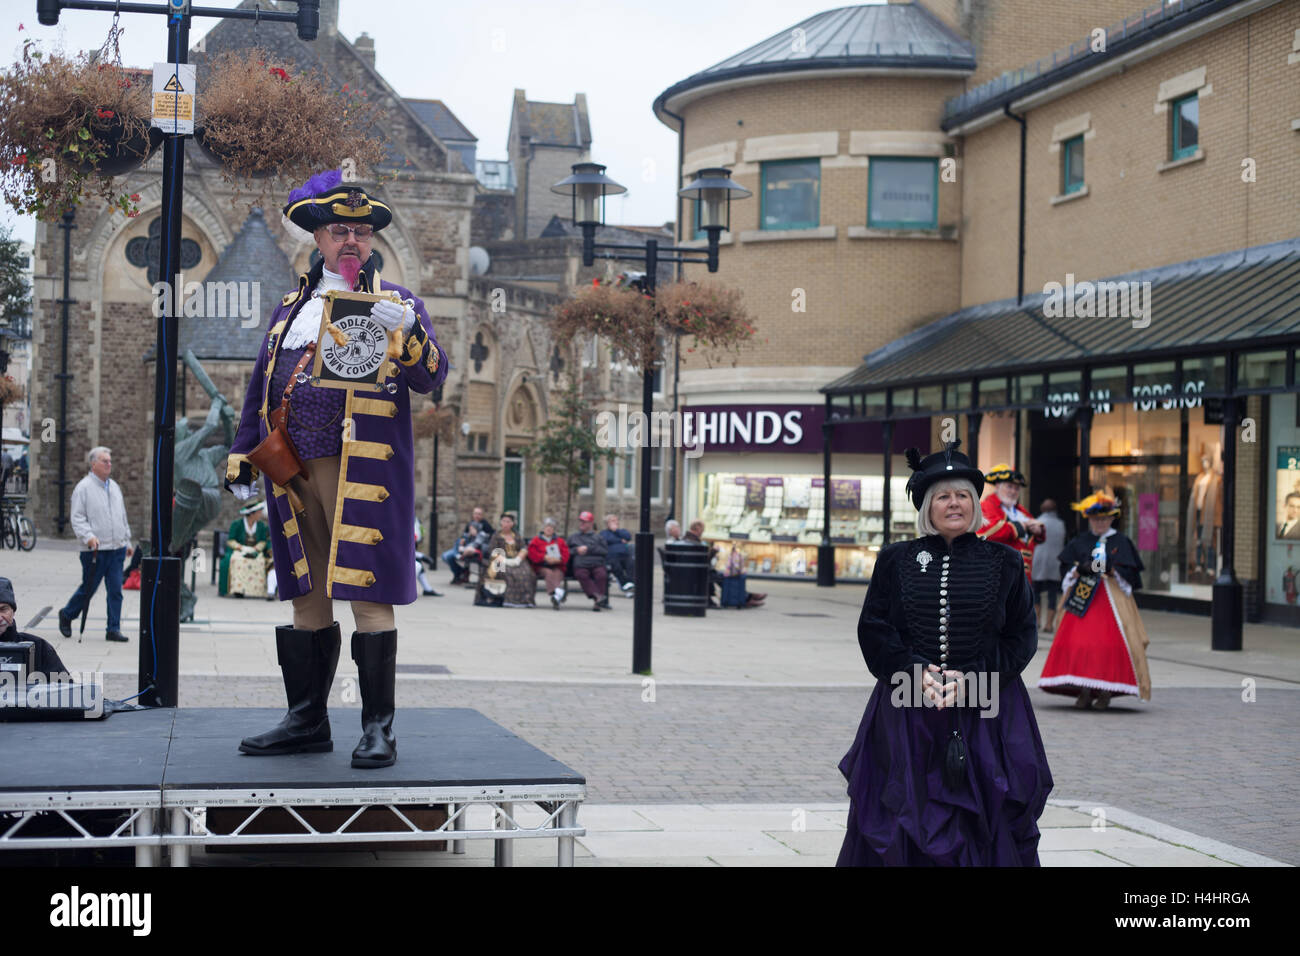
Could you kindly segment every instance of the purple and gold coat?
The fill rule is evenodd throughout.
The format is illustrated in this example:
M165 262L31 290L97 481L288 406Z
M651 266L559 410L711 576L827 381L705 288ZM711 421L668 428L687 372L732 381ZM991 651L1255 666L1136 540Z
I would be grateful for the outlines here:
M412 527L414 516L414 449L409 392L429 393L443 382L448 372L447 354L438 346L424 303L405 288L381 280L371 261L360 275L359 292L393 291L414 301L417 320L406 337L402 356L391 363L397 370L378 391L369 386L346 388L340 430L342 437L337 504L333 518L325 587L330 598L406 605L416 600ZM322 264L300 276L297 291L287 294L273 313L247 389L240 424L227 461L227 484L253 484L261 475L246 456L268 433L268 413L280 404L280 396L268 394L281 341L321 277ZM265 479L272 549L281 601L304 595L323 582L312 581L299 528L286 490Z

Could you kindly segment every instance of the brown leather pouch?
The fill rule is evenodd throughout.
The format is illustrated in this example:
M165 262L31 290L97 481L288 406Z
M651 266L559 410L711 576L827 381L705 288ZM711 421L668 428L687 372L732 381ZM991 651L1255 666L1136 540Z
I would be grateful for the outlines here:
M247 459L275 484L281 487L288 487L291 480L299 476L306 480L305 467L289 436L287 424L290 396L297 382L298 376L312 359L315 348L314 344L307 348L290 377L282 396L282 403L269 416L269 429L267 437L248 453Z

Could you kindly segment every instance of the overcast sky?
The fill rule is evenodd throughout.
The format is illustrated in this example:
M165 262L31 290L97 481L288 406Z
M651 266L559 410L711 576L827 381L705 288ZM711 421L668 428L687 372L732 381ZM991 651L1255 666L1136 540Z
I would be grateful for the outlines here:
M375 39L378 72L404 97L442 99L478 139L478 159L504 159L513 89L524 88L530 100L571 102L578 91L587 94L593 139L592 158L608 165L608 174L629 188L626 197L610 199L607 216L612 224L660 224L673 217L677 136L655 118L650 104L666 87L837 4L832 0L652 0L526 0L516 3L480 0L455 5L431 0L340 0L340 31L352 41L364 30ZM64 10L58 27L41 27L36 18L36 0L0 0L0 55L15 61L23 39L30 36L70 51L99 48L106 36L113 16L102 12ZM151 66L166 46L165 21L158 15L123 14L122 59L126 65ZM1 216L18 238L33 239L35 221L14 216L6 205ZM193 42L217 21L196 17L190 34ZM202 6L234 8L238 0L203 0Z

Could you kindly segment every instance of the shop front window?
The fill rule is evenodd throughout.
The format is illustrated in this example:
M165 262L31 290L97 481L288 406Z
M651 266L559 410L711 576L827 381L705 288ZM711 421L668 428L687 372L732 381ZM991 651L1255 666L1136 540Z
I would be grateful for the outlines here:
M1090 433L1090 491L1108 488L1121 499L1122 511L1116 526L1134 541L1147 569L1142 578L1148 591L1204 600L1211 598L1211 586L1222 563L1222 429L1207 412L1204 397L1205 381L1185 374L1180 393L1172 361L1135 366L1132 398L1111 402L1111 412L1095 412ZM1120 388L1119 367L1098 374L1094 388L1108 380Z
M1244 354L1238 357L1237 383L1240 390L1264 390L1285 387L1287 354L1285 350L1270 351Z
M1015 387L1014 404L1023 405L1041 406L1044 401L1044 379L1042 374L1034 375L1020 376L1012 380Z
M1214 356L1188 359L1182 361L1184 388L1185 393L1191 392L1206 397L1218 397L1224 394L1226 382L1226 359L1222 356Z
M915 388L906 387L892 389L892 413L895 418L908 416L916 410Z
M967 382L960 382L948 385L945 409L967 409L971 407L971 384Z
M1094 413L1099 414L1110 413L1114 406L1128 399L1127 367L1123 366L1114 367L1094 369L1091 374L1090 392Z
M943 403L943 391L942 386L928 386L917 389L917 396L916 411L923 413L936 413L942 411Z
M828 517L831 540L835 548L836 577L869 579L878 552L884 543L884 484L882 475L833 476L829 501L823 478L810 475L782 475L717 472L698 475L697 486L700 519L706 524L704 538L721 546L717 568L723 570L733 548L739 551L746 573L786 575L815 578L823 527ZM915 511L906 498L905 481L895 474L891 483L892 537L895 541L915 535Z
M1297 592L1300 588L1300 407L1300 395L1288 394L1268 397L1269 444L1267 458L1264 463L1268 479L1267 513L1264 518L1265 579L1263 585L1265 603L1292 615L1289 619L1292 624L1299 618Z
M1003 377L988 379L982 379L979 383L979 390L978 405L982 408L993 408L1005 406L1008 402L1007 379Z

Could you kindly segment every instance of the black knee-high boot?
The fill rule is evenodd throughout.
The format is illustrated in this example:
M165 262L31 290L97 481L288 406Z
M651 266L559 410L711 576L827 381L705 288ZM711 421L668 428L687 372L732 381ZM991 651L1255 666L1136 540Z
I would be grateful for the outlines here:
M352 767L357 768L378 768L392 765L396 758L396 746L392 728L395 706L395 687L396 629L379 632L358 632L353 634L351 645L353 660L357 663L362 701L362 717L363 735L352 755Z
M300 752L332 752L331 732L327 712L328 696L334 677L341 648L341 632L337 622L328 627L313 631L284 626L276 628L277 659L282 671L288 702L288 712L277 727L265 733L243 739L239 748L243 753L253 755L279 755Z

